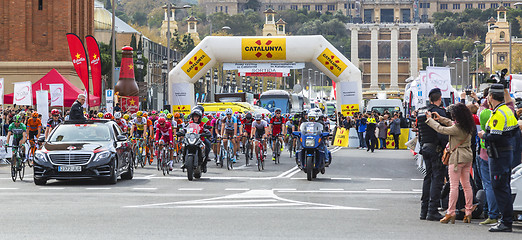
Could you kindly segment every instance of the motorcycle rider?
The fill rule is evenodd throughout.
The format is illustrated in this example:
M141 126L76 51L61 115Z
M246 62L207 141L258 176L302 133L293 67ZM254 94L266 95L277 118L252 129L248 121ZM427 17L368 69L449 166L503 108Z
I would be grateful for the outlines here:
M207 131L209 131L204 128L205 123L201 122L202 116L202 112L198 108L194 108L190 114L191 120L188 124L194 123L199 125L200 129L200 130L199 134L203 134ZM207 172L207 163L209 160L209 154L211 149L211 145L209 140L205 137L201 137L203 142L205 146L205 152L204 159L203 163L201 167L202 172L205 173ZM184 167L185 166L181 167L184 168Z
M320 141L318 148L318 150L325 153L325 166L327 167L330 165L331 161L331 155L327 148L325 144L325 141ZM317 122L323 125L323 129L324 129L324 125L320 122L317 121L319 117L317 113L312 111L308 115L308 122Z

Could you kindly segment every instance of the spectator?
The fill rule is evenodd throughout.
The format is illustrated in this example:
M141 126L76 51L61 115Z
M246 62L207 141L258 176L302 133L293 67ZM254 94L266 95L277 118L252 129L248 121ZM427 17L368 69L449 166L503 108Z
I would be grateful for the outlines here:
M79 94L77 99L73 104L71 107L69 118L71 120L86 120L86 119L83 112L83 105L85 102L86 96L83 94Z
M121 110L120 103L116 103L116 106L114 108L114 112L121 112Z
M356 120L356 125L359 141L359 149L366 149L366 145L365 141L364 134L366 130L367 123L366 122L366 118L360 114L358 114L358 116Z
M400 128L408 128L408 122L406 118L404 118L402 112L398 112L398 116L400 120Z
M475 128L475 124L471 112L464 104L460 103L450 109L450 116L456 120L454 124L450 119L440 116L436 113L427 112L426 115L427 118L426 123L433 129L442 134L449 135L449 149L452 153L449 160L448 167L448 172L450 183L450 193L448 207L446 215L439 221L442 223L455 222L456 212L456 205L459 194L459 181L464 191L465 199L465 216L463 220L466 223L471 223L472 213L477 205L473 205L473 193L470 182L470 169L472 164L473 158L471 147L471 140ZM446 125L446 127L442 126L441 124Z
M399 137L401 133L401 129L400 124L399 114L395 113L392 120L391 119L390 128L390 134L393 135L394 141L395 149L399 149Z
M380 149L386 149L386 143L387 133L388 127L384 120L384 117L382 116L379 117L379 122L377 126L377 127L379 130L378 138L379 138L380 145Z

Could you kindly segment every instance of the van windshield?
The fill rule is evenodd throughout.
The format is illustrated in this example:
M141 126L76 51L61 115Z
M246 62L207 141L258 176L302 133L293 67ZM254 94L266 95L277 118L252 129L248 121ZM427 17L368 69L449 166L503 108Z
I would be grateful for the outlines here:
M386 110L390 112L391 113L397 112L401 110L400 109L399 107L388 106L384 106L382 107L372 107L371 111L376 111L380 113L381 114L383 114Z

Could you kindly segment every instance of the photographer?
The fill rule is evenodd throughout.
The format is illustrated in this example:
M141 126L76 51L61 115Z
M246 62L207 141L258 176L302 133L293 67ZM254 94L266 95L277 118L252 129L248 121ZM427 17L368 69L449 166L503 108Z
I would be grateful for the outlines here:
M436 112L439 116L446 117L446 112L442 107L442 92L438 87L430 90L428 95L430 103L429 105L423 108L419 109L417 120L419 131L419 142L421 146L420 154L422 155L426 165L426 176L424 177L421 201L421 211L420 220L438 221L444 217L437 211L440 205L440 199L443 182L445 166L442 164L441 159L442 150L446 145L448 141L448 136L438 133L432 128L426 124L426 112Z

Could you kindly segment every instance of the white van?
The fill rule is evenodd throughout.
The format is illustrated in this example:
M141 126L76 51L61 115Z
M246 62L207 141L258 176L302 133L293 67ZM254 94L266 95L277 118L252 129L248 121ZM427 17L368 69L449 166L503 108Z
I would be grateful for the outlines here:
M385 110L387 110L391 113L400 111L400 112L404 113L403 104L402 106L402 101L398 99L372 99L367 103L365 111L367 112L376 111L382 114Z

